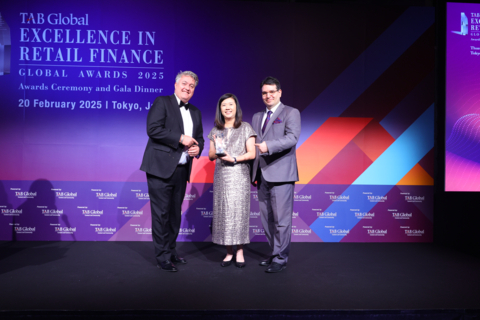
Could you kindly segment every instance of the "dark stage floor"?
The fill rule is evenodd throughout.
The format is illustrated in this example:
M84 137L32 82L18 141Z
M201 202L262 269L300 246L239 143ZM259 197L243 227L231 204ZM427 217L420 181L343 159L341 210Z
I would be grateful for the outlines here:
M44 311L123 311L127 310L174 311L205 310L209 311L242 310L298 311L319 310L329 311L396 310L470 311L476 313L480 308L480 258L431 244L383 243L376 244L342 243L293 243L288 268L279 274L266 274L258 262L267 251L267 243L251 243L246 250L247 267L241 270L232 266L223 269L219 264L224 254L224 248L210 243L179 243L179 252L188 260L188 264L179 266L180 272L166 273L156 268L153 257L153 244L149 242L0 242L0 309L4 315L17 311L40 313Z

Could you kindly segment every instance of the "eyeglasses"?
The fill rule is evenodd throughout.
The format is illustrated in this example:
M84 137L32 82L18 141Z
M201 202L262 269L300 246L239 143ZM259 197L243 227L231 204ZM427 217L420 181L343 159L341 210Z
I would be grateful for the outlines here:
M276 93L277 92L279 91L277 90L273 91L272 89L272 91L264 92L262 92L262 96L266 96L267 94L271 94L272 95Z

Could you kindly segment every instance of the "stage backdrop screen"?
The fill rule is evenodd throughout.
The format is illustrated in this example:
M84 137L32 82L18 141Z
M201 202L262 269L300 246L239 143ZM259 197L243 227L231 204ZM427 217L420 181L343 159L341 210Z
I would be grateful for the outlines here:
M480 4L468 3L447 3L446 40L446 106L445 187L445 191L480 191L480 79L479 75L480 69Z
M292 239L299 242L430 242L433 238L434 76L434 7L373 6L239 1L148 0L128 1L117 0L37 1L3 1L0 5L0 240L26 240L151 241L151 218L146 176L139 169L147 139L146 116L156 96L173 94L175 76L181 70L191 70L199 75L199 83L191 102L201 109L205 139L213 126L216 103L221 95L228 92L236 94L242 107L245 121L250 122L253 114L265 108L261 98L260 82L267 76L274 76L282 82L282 102L301 110L302 133L297 146L300 179L295 188ZM178 241L211 241L213 163L208 161L208 143L200 158L195 161L182 209L182 223ZM265 241L258 205L257 190L251 188L250 241ZM458 46L459 52L470 55L470 36L451 34L469 45ZM455 15L456 31L460 26L461 12Z

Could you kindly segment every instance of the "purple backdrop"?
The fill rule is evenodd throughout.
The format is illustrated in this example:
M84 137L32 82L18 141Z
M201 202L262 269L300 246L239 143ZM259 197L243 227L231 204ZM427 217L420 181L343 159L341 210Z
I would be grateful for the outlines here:
M179 70L193 70L201 78L192 101L202 112L205 137L212 128L216 102L223 93L231 92L238 95L247 123L254 113L263 109L258 83L269 74L280 79L283 91L282 102L300 109L302 116L302 135L298 144L301 181L296 185L292 241L363 241L433 241L433 96L434 9L426 7L373 7L325 4L178 0L174 1L48 1L34 2L21 0L1 4L0 47L1 51L0 100L0 149L3 155L0 170L0 240L151 240L149 198L144 172L138 171L147 139L145 127L148 108L157 95L172 95L175 75ZM206 159L207 147L194 169L182 210L183 218L179 241L209 241L212 212L213 166ZM259 214L256 190L252 189L250 232L252 241L265 241Z

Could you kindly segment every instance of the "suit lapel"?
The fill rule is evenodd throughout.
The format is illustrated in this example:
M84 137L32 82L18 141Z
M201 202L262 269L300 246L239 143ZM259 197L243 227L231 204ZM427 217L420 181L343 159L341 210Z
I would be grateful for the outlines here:
M193 127L192 133L193 137L195 137L196 129L197 127L200 123L197 111L195 110L193 109L195 108L190 107L189 110L190 110L190 114L192 119Z
M267 125L263 136L265 136L271 127L272 127L273 123L275 120L280 114L283 110L285 106L284 107L283 103L280 103L280 104L276 110L271 116L269 121Z
M256 131L258 135L258 136L263 138L263 134L261 129L263 124L262 121L264 112L260 112L256 114L256 127L254 128Z
M175 117L180 128L181 128L181 132L184 133L184 129L183 120L175 95L171 95L170 97L170 101L173 112L175 115Z

